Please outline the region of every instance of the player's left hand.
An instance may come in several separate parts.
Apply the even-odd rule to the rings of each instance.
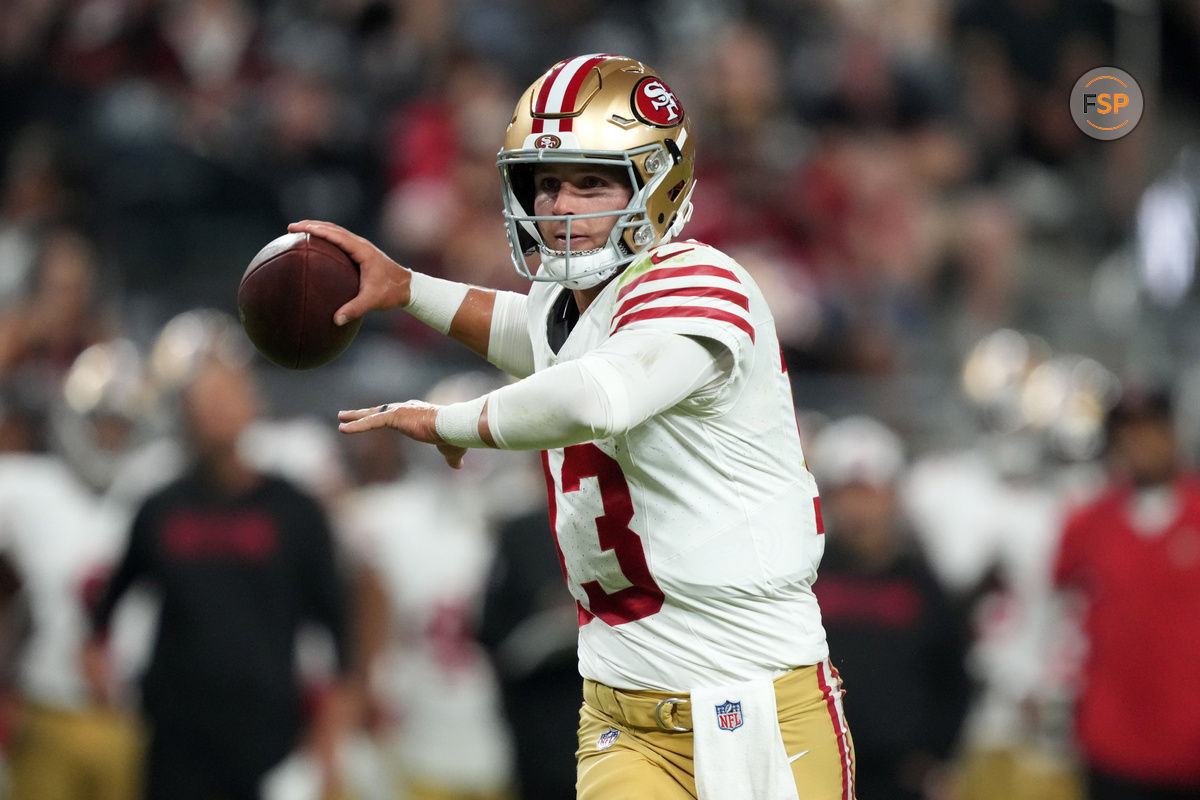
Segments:
[[[436,432],[436,418],[439,406],[415,400],[402,403],[393,403],[362,409],[340,411],[338,415],[340,431],[344,433],[358,433],[385,427],[392,428],[417,441],[435,445],[450,467],[460,469],[467,448],[446,444]]]

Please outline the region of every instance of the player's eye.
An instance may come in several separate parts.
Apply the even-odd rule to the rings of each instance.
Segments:
[[[539,191],[546,193],[552,193],[557,192],[561,185],[561,181],[555,177],[547,176],[542,176],[537,182],[537,187]]]
[[[608,185],[608,181],[598,175],[586,175],[581,178],[580,183],[581,188],[591,189],[602,188]]]

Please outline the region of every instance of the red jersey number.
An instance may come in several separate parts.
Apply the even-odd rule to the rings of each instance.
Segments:
[[[651,575],[640,536],[629,527],[634,514],[631,495],[625,478],[618,462],[591,443],[565,447],[561,475],[561,486],[563,493],[578,491],[585,478],[597,478],[604,514],[594,519],[601,550],[613,552],[621,572],[631,585],[612,593],[606,592],[598,581],[594,580],[581,584],[588,598],[587,609],[580,605],[580,623],[584,624],[594,616],[613,626],[647,617],[659,611],[664,601],[664,595]],[[557,541],[557,513],[553,480],[547,469],[551,524]],[[548,460],[544,456],[543,463],[548,469]],[[560,564],[564,560],[559,547]]]

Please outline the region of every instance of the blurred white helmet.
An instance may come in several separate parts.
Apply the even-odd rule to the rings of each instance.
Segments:
[[[1115,375],[1094,359],[1072,354],[1067,354],[1054,357],[1037,367],[1028,377],[1022,396],[1022,412],[1029,425],[1042,433],[1053,456],[1070,461],[1084,461],[1099,455],[1104,445],[1104,419],[1120,394],[1120,384]]]
[[[251,348],[238,320],[231,314],[213,309],[193,309],[179,313],[163,325],[152,344],[149,359],[149,374],[156,386],[164,392],[176,391],[188,383],[205,360],[214,359],[237,365],[248,365],[252,355]]]
[[[64,380],[61,396],[52,409],[50,417],[50,438],[52,447],[67,460],[85,482],[99,490],[107,489],[128,455],[147,440],[154,429],[159,397],[147,375],[144,362],[136,345],[128,339],[117,339],[89,346],[75,359]]]
[[[1111,372],[1096,360],[1072,353],[1056,353],[1038,336],[1003,328],[981,339],[965,360],[962,373],[963,388],[969,400],[980,412],[994,460],[1005,474],[1032,475],[1051,458],[1081,462],[1098,455],[1102,446],[1104,417],[1117,396],[1119,382]]]
[[[979,411],[983,425],[989,432],[1012,433],[1025,427],[1027,423],[1022,407],[1022,397],[1029,375],[1052,355],[1050,345],[1039,337],[1025,332],[1005,328],[994,331],[977,342],[964,360],[961,376],[963,389],[969,402]]]
[[[809,460],[809,468],[823,489],[854,484],[863,484],[878,487],[889,487],[897,480],[906,462],[905,447],[899,436],[887,426],[873,418],[865,416],[852,416],[831,423],[823,427],[814,439]]]

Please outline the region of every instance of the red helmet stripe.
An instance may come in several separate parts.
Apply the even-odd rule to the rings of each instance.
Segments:
[[[574,109],[580,87],[592,68],[604,60],[607,56],[601,55],[590,59],[581,66],[571,78],[565,90],[559,109]],[[565,117],[562,121],[561,130],[568,131],[572,130],[573,119]]]
[[[559,132],[572,130],[572,118],[546,120],[537,115],[562,114],[565,109],[573,109],[581,85],[592,68],[611,56],[607,54],[593,54],[569,59],[559,63],[548,73],[539,90],[533,109],[534,116],[531,133],[541,133],[547,131]]]
[[[533,107],[534,116],[532,129],[533,133],[542,133],[544,120],[536,115],[544,113],[549,97],[552,85],[557,77],[572,60],[564,60],[553,67],[546,76],[541,85]]]

